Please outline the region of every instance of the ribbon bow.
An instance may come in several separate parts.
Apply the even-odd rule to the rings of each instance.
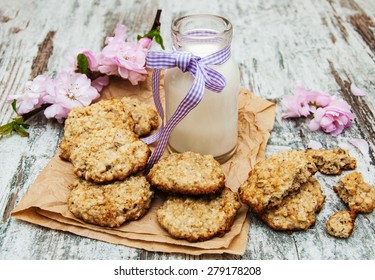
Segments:
[[[166,146],[170,135],[175,126],[194,108],[199,104],[203,97],[205,88],[206,88],[216,93],[220,93],[226,85],[225,78],[217,71],[209,67],[209,65],[221,65],[229,59],[231,54],[229,46],[224,49],[202,58],[189,52],[175,51],[171,53],[157,52],[149,52],[146,59],[146,67],[154,68],[152,79],[152,86],[153,96],[156,108],[163,122],[161,127],[155,134],[141,140],[149,144],[159,139],[159,141],[152,155],[146,168],[147,173],[160,158],[164,152]],[[161,69],[172,68],[177,67],[184,72],[189,72],[194,78],[192,86],[177,108],[172,116],[164,127],[164,113],[160,99],[160,73]]]

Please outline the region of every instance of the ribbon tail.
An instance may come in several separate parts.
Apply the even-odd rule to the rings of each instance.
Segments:
[[[161,69],[156,69],[156,67],[153,71],[152,78],[152,86],[153,98],[156,109],[162,121],[161,127],[159,129],[156,133],[147,137],[142,138],[141,140],[147,144],[150,144],[158,140],[164,127],[164,111],[161,103],[160,94],[160,75]]]
[[[159,140],[155,149],[151,156],[147,166],[145,170],[145,174],[147,174],[153,166],[162,156],[167,145],[168,140],[170,135],[172,131],[181,120],[194,108],[199,104],[202,99],[204,92],[204,86],[205,88],[204,80],[202,74],[198,71],[192,86],[191,88],[177,108],[176,110],[162,131]]]

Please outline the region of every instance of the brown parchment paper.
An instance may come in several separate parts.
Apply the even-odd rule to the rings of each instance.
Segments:
[[[242,206],[230,231],[221,238],[215,238],[202,242],[191,243],[184,240],[177,240],[172,238],[161,228],[156,219],[156,211],[164,199],[164,195],[157,192],[154,198],[149,212],[140,220],[126,223],[119,228],[114,229],[87,224],[76,218],[68,211],[67,202],[69,194],[68,185],[76,178],[71,163],[61,160],[57,154],[41,172],[12,213],[12,217],[49,228],[73,233],[82,236],[103,241],[152,251],[193,254],[191,255],[228,253],[239,255],[243,254],[247,246],[250,221],[247,217],[247,206]],[[222,165],[226,178],[226,185],[236,192],[241,183],[247,178],[249,172],[258,160],[263,159],[269,135],[274,123],[275,115],[275,104],[256,96],[246,89],[241,88],[239,95],[239,135],[237,152],[229,161]],[[131,85],[127,80],[111,79],[110,85],[102,92],[102,98],[119,98],[126,96],[137,98],[146,103],[153,104],[150,78],[136,86]],[[163,84],[161,85],[162,101],[164,98]],[[154,144],[150,147],[153,151]]]

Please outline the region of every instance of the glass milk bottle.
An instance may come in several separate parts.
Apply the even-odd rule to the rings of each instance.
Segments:
[[[238,135],[238,97],[240,78],[238,66],[234,59],[233,54],[223,65],[208,65],[225,77],[226,85],[222,92],[216,93],[206,89],[202,100],[174,129],[169,137],[168,146],[169,150],[176,152],[192,151],[203,154],[211,154],[221,163],[226,161],[236,152]],[[175,50],[191,52],[201,58],[219,51],[231,44],[232,34],[232,25],[228,20],[220,16],[208,15],[191,15],[174,20],[172,24],[172,37]],[[188,72],[183,73],[179,68],[167,69],[165,75],[166,113],[167,122],[171,117],[176,109],[191,87],[194,77]]]

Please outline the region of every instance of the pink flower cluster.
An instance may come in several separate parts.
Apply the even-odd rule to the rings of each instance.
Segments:
[[[65,71],[65,70],[59,73],[58,73],[55,79],[51,79],[44,75],[39,75],[31,81],[27,82],[23,93],[21,94],[9,96],[9,100],[16,100],[16,107],[18,114],[22,115],[28,113],[34,109],[38,108],[43,104],[52,104],[45,109],[44,113],[47,118],[56,118],[59,122],[66,118],[71,109],[78,106],[87,106],[95,99],[99,97],[98,91],[91,85],[91,81],[83,74],[72,72]]]
[[[105,41],[106,45],[99,53],[95,54],[87,49],[80,52],[88,58],[89,68],[92,72],[98,72],[107,75],[113,75],[122,77],[123,79],[127,79],[134,85],[138,84],[139,81],[144,81],[146,78],[147,71],[145,67],[147,53],[150,47],[151,47],[152,39],[145,37],[141,38],[138,42],[125,42],[126,30],[125,26],[121,24],[117,24],[114,35],[114,37],[107,37]],[[77,61],[73,60],[73,68],[77,69]]]
[[[350,127],[355,116],[351,111],[351,106],[344,100],[323,92],[309,91],[301,87],[297,87],[294,95],[287,96],[281,101],[286,110],[282,115],[283,118],[307,117],[311,115],[313,116],[309,124],[309,127],[312,131],[321,130],[334,136],[339,135],[345,128]]]
[[[117,75],[129,80],[134,85],[138,84],[139,81],[145,80],[147,72],[145,68],[146,57],[147,51],[151,44],[151,39],[145,37],[139,40],[138,43],[124,41],[125,35],[125,25],[118,24],[116,28],[114,37],[106,37],[106,45],[101,52],[97,55],[98,65],[98,70],[102,73],[109,75]]]
[[[145,65],[147,52],[151,45],[152,41],[150,38],[144,37],[137,42],[125,42],[125,26],[119,23],[116,28],[114,37],[106,37],[106,45],[99,53],[95,54],[88,50],[83,50],[79,53],[84,55],[87,60],[89,73],[80,73],[76,55],[72,63],[72,67],[65,69],[58,73],[54,79],[52,79],[44,75],[39,75],[31,81],[27,82],[22,93],[9,96],[8,99],[11,102],[16,101],[16,109],[18,114],[22,115],[28,113],[44,104],[50,105],[45,109],[44,113],[47,118],[54,118],[61,122],[65,119],[72,108],[79,106],[86,106],[90,105],[92,101],[99,97],[99,93],[109,82],[108,75],[116,75],[129,80],[134,86],[140,81],[145,80],[147,72]]]

